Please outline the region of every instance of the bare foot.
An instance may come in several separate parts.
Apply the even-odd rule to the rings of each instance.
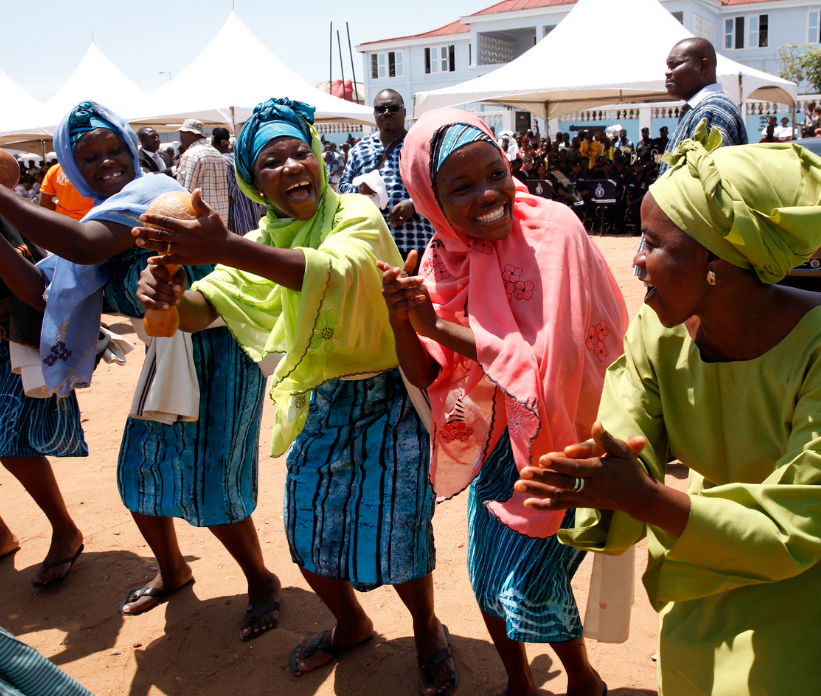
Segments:
[[[53,563],[62,559],[70,559],[75,556],[83,543],[83,534],[75,527],[64,532],[53,531],[52,540],[49,550],[44,560],[45,563]],[[71,562],[67,562],[44,570],[42,566],[32,582],[36,585],[48,585],[65,577],[71,568]]]
[[[357,626],[345,629],[338,625],[326,632],[305,639],[297,648],[298,652],[292,658],[292,667],[296,666],[298,674],[309,672],[323,665],[337,657],[340,653],[346,650],[371,639],[373,635],[373,628],[372,621],[366,617],[364,622]]]
[[[244,641],[249,640],[277,627],[278,623],[279,605],[281,590],[281,584],[276,575],[270,572],[268,581],[262,586],[256,587],[249,586],[249,605],[241,624],[240,638]]]
[[[143,594],[133,602],[124,602],[120,607],[120,613],[127,615],[132,615],[141,613],[147,611],[155,605],[166,600],[169,594],[189,583],[193,576],[191,568],[186,564],[180,572],[167,581],[163,577],[161,571],[141,589],[146,590],[153,588],[164,591],[168,593],[160,596],[151,596],[147,594]]]

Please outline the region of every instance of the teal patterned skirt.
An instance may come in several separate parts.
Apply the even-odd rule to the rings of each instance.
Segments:
[[[483,503],[489,500],[504,500],[510,497],[518,474],[506,430],[499,442],[483,466],[479,476],[471,483],[468,510],[468,568],[471,583],[481,610],[505,621],[508,637],[518,642],[548,643],[569,641],[582,636],[582,626],[570,582],[584,556],[584,551],[560,544],[555,536],[545,539],[524,536],[501,524]],[[573,527],[576,510],[568,510],[562,522],[562,528]]]

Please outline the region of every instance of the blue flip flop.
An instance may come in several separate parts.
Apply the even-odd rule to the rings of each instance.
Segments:
[[[453,659],[453,651],[449,632],[447,627],[443,623],[442,627],[446,640],[447,646],[441,649],[431,657],[426,659],[417,656],[418,665],[424,676],[426,684],[434,684],[437,672],[440,665],[443,661],[449,658]],[[438,696],[449,696],[454,693],[459,683],[459,676],[454,659],[454,675],[450,685]]]

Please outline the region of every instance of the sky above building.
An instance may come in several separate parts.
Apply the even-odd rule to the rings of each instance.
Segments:
[[[177,0],[144,0],[139,4],[94,0],[70,3],[63,0],[39,0],[33,6],[24,1],[1,0],[4,33],[0,45],[0,69],[33,96],[46,102],[77,67],[93,39],[110,60],[139,86],[150,93],[189,64],[216,34],[233,9],[263,44],[295,72],[312,83],[329,79],[329,23],[334,25],[333,79],[341,78],[336,30],[341,38],[346,80],[352,77],[345,22],[349,24],[357,80],[362,81],[363,56],[355,51],[356,44],[427,31],[492,4],[492,0],[391,0],[387,2],[352,0],[203,0],[191,4]],[[235,63],[237,70],[254,71],[254,65],[244,63],[241,55],[229,55],[224,58]]]

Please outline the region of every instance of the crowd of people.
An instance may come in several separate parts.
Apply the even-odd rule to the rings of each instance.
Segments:
[[[674,132],[632,145],[624,132],[613,142],[588,132],[575,138],[496,137],[476,115],[455,109],[432,110],[406,131],[402,95],[386,89],[373,102],[377,131],[338,154],[313,128],[314,107],[282,97],[260,103],[231,146],[229,133],[188,118],[179,131],[185,151],[176,161],[162,156],[154,129],[133,130],[119,115],[94,102],[81,102],[66,115],[54,136],[61,174],[92,207],[79,218],[26,198],[0,185],[0,328],[0,462],[21,481],[53,526],[52,546],[32,582],[39,591],[64,583],[84,549],[84,539],[64,503],[47,457],[88,456],[74,390],[93,383],[103,300],[141,329],[144,313],[176,311],[181,329],[168,338],[147,338],[146,381],[125,424],[116,472],[119,496],[157,560],[158,573],[141,587],[125,592],[118,611],[129,618],[152,610],[195,581],[174,533],[173,517],[210,530],[239,564],[248,583],[248,606],[240,622],[239,640],[254,640],[278,627],[281,583],[264,558],[252,517],[257,501],[259,436],[267,378],[275,411],[270,451],[287,457],[283,524],[291,558],[335,621],[292,647],[289,665],[295,674],[308,674],[374,637],[374,625],[356,594],[392,585],[412,618],[421,696],[450,696],[459,686],[459,655],[434,601],[434,504],[468,490],[468,569],[479,610],[506,672],[505,696],[537,696],[524,643],[549,643],[566,670],[569,696],[605,696],[609,686],[588,658],[570,582],[586,551],[616,555],[648,537],[647,593],[660,615],[659,692],[671,695],[782,696],[813,692],[819,676],[816,642],[806,636],[821,612],[817,589],[821,565],[821,446],[817,431],[821,385],[821,295],[776,284],[821,244],[821,158],[784,143],[721,147],[747,138],[739,117],[715,80],[715,51],[701,38],[677,43],[668,57],[668,91],[688,103]],[[644,238],[633,262],[648,294],[632,323],[612,272],[584,228],[585,185],[600,170],[605,180],[622,182],[624,216],[640,220]],[[16,694],[89,694],[14,637],[0,630],[0,686]],[[190,191],[193,215],[181,218],[151,207],[157,197]],[[688,493],[664,485],[671,453],[691,469]],[[33,391],[20,376],[15,355],[33,354],[43,382]],[[0,559],[13,556],[21,542],[0,519]],[[529,191],[530,174],[555,184],[556,199]],[[152,392],[157,373],[169,380]]]

